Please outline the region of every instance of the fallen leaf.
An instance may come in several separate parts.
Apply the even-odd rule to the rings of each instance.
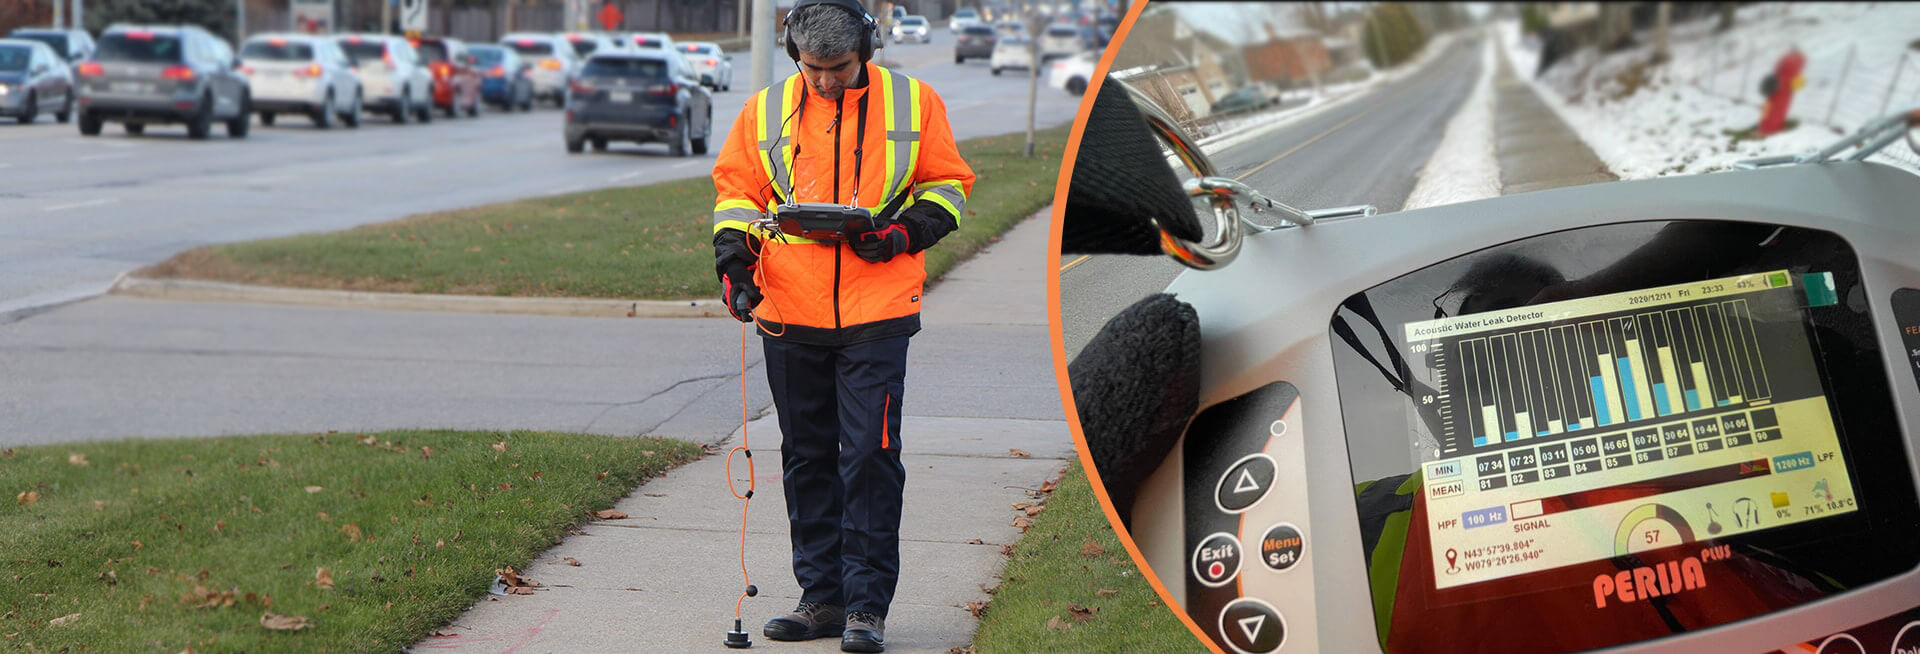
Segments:
[[[222,532],[224,528],[225,524],[225,520],[219,520],[213,527],[213,531],[218,532]]]
[[[434,450],[431,447],[427,446],[422,446],[421,451],[423,458],[430,459]]]
[[[102,500],[94,500],[94,504],[97,510],[105,510],[106,506],[106,502]]]
[[[305,491],[310,494],[322,492],[324,488],[320,486],[306,486]]]
[[[1050,480],[1042,484],[1039,490],[1044,493],[1049,493],[1055,490],[1058,484],[1057,480]]]
[[[1003,544],[1001,547],[1003,557],[1004,556],[1010,557],[1014,555],[1016,549],[1014,544]]]
[[[81,613],[73,613],[57,618],[52,619],[48,621],[48,626],[58,626],[75,620],[81,616]]]
[[[140,540],[131,541],[132,546],[137,550],[143,548],[143,544]]]
[[[987,603],[979,600],[971,600],[967,602],[966,607],[970,614],[977,618],[982,616],[987,608]]]
[[[506,594],[519,595],[530,595],[534,594],[533,589],[525,587],[511,587],[506,589]]]
[[[268,612],[262,615],[259,624],[263,627],[271,630],[290,631],[304,630],[312,626],[305,617],[281,615]]]
[[[19,493],[16,497],[17,503],[23,506],[32,504],[38,501],[40,496],[36,491],[26,491]]]
[[[1033,504],[1029,502],[1014,502],[1010,504],[1014,510],[1023,510],[1027,508]]]
[[[1080,552],[1082,557],[1090,559],[1106,553],[1105,548],[1089,540],[1083,546]]]
[[[582,564],[576,559],[572,557],[563,557],[563,559],[568,565],[578,567]]]
[[[515,487],[509,483],[501,483],[497,486],[499,490],[511,490]]]
[[[364,536],[362,529],[355,524],[346,524],[339,530],[347,535],[349,542],[358,542],[362,540]]]
[[[435,549],[444,548],[446,542],[442,539],[437,539],[435,545]]]
[[[605,471],[596,474],[594,479],[598,480],[603,479],[607,477],[609,473]]]
[[[1018,449],[1014,449],[1010,448],[1009,451],[1010,456],[1017,458],[1029,458],[1032,456],[1028,452]]]
[[[1039,515],[1044,509],[1044,505],[1034,505],[1027,507],[1024,511],[1025,515],[1031,517]]]
[[[329,590],[334,588],[334,580],[326,567],[321,567],[316,570],[315,583],[319,588]]]
[[[597,518],[605,520],[616,520],[629,518],[628,514],[615,510],[600,510],[593,513]]]
[[[70,465],[79,466],[86,466],[91,465],[84,453],[74,452],[69,454],[68,462]]]
[[[0,451],[0,458],[9,458],[13,457],[16,453],[13,448],[7,448]]]
[[[1011,525],[1024,531],[1033,525],[1033,521],[1024,516],[1016,516],[1012,521]]]
[[[1069,605],[1068,609],[1070,617],[1079,622],[1085,622],[1091,619],[1098,610],[1098,607],[1089,608],[1076,603]]]
[[[643,493],[644,496],[651,497],[667,497],[667,494],[657,493]]]
[[[504,441],[494,443],[491,447],[495,450],[499,452],[503,452],[507,451],[507,443]]]
[[[323,521],[330,521],[331,517],[329,513],[322,511],[324,512],[316,512],[316,517]]]
[[[1111,589],[1103,588],[1096,591],[1096,596],[1103,597],[1110,597],[1120,592],[1116,589]]]
[[[1072,628],[1072,625],[1064,621],[1057,615],[1051,617],[1047,623],[1047,628],[1052,631],[1064,631]]]

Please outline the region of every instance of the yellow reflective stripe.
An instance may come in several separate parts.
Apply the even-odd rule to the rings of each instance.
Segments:
[[[757,144],[768,141],[770,127],[766,119],[766,109],[772,87],[768,87],[757,94],[758,106],[761,110],[755,114],[757,140],[756,149],[759,153],[758,159],[762,169],[763,176],[771,178],[772,172],[768,149]]]
[[[883,147],[885,163],[884,167],[885,173],[882,189],[882,197],[891,199],[896,193],[896,186],[902,182],[897,173],[897,156],[892,141],[892,135],[896,129],[895,102],[894,94],[895,76],[885,68],[875,66],[879,72],[876,76],[880,82],[880,94],[885,128],[883,133],[887,138],[887,146]]]
[[[957,180],[940,180],[919,184],[914,187],[916,191],[925,191],[941,187],[951,187],[959,196],[964,201],[965,195],[964,187],[961,181]]]
[[[734,229],[749,233],[753,227],[750,223],[736,220],[716,220],[713,231],[716,234],[725,229]]]
[[[937,192],[931,192],[920,195],[916,200],[919,201],[930,201],[943,207],[954,216],[956,224],[958,224],[962,215],[960,211],[957,207],[941,194]]]
[[[909,149],[908,171],[917,171],[921,145],[919,136],[923,129],[924,123],[922,100],[923,96],[922,85],[914,80],[910,85],[910,129],[916,134]]]
[[[714,212],[717,213],[733,209],[745,209],[757,213],[761,211],[760,209],[753,201],[745,199],[730,199],[719,202],[714,208]]]

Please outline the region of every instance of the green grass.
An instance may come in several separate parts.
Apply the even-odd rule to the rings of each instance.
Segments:
[[[464,612],[489,587],[499,566],[521,566],[597,509],[605,508],[647,479],[700,456],[700,447],[685,442],[536,432],[403,431],[374,434],[367,444],[354,434],[269,435],[183,440],[144,440],[27,447],[0,453],[0,649],[78,651],[396,651]],[[258,624],[267,612],[308,618],[313,627],[302,631],[271,631]],[[314,580],[324,566],[335,586],[324,590]]]
[[[1054,651],[1121,652],[1207,652],[1156,594],[1124,550],[1096,500],[1079,462],[1071,464],[1033,525],[1021,538],[1003,575],[1005,581],[993,595],[975,635],[974,648],[979,653]],[[1074,611],[1076,606],[1093,612]]]
[[[311,288],[442,294],[639,299],[697,299],[718,295],[713,269],[711,220],[714,192],[710,179],[696,178],[637,187],[617,188],[524,200],[424,215],[340,231],[193,249],[140,272],[144,275]],[[928,278],[935,279],[1018,222],[1051,202],[1068,126],[1036,132],[1036,157],[1025,158],[1023,133],[961,141],[960,150],[978,176],[957,231],[928,251]]]

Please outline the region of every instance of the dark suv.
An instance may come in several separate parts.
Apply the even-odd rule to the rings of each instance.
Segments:
[[[227,42],[196,26],[152,26],[114,25],[99,39],[94,56],[76,66],[80,134],[98,136],[105,121],[122,122],[128,134],[141,134],[148,123],[185,123],[190,138],[206,139],[215,120],[224,122],[230,137],[245,138],[251,122],[250,82],[239,69],[239,60]]]
[[[666,143],[673,156],[705,154],[712,129],[710,93],[693,74],[691,68],[676,51],[596,54],[587,59],[580,74],[572,81],[563,137],[569,152],[580,153],[588,141],[598,150],[606,150],[608,140]]]

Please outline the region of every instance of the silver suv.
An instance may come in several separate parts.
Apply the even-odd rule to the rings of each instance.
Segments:
[[[205,139],[215,121],[224,121],[229,137],[244,138],[251,123],[251,95],[249,81],[239,69],[240,63],[228,42],[199,27],[190,25],[146,26],[115,24],[102,35],[92,58],[77,65],[80,134],[98,136],[105,121],[121,122],[129,134],[141,134],[150,123],[185,123],[190,138]]]
[[[364,105],[367,110],[387,113],[396,124],[404,124],[411,117],[422,123],[431,122],[434,105],[433,76],[408,40],[400,37],[376,34],[347,34],[336,36],[337,43],[347,56],[361,83]]]

